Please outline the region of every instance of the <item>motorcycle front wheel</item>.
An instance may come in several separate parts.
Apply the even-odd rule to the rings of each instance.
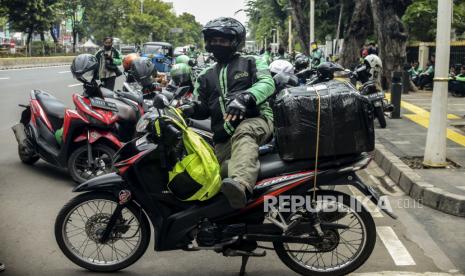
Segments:
[[[74,181],[78,183],[82,183],[97,176],[112,172],[113,170],[113,163],[112,158],[116,151],[111,148],[102,144],[93,144],[92,149],[93,165],[89,164],[87,145],[82,146],[73,151],[68,160],[68,170],[70,174]]]
[[[374,221],[369,212],[354,198],[346,194],[334,191],[318,191],[316,203],[318,207],[318,211],[321,223],[334,223],[349,226],[345,229],[326,229],[322,228],[324,234],[323,241],[319,244],[293,243],[273,242],[274,248],[278,256],[285,265],[294,271],[302,275],[332,276],[345,275],[354,271],[366,262],[373,250],[376,242],[376,230]],[[311,230],[306,233],[292,234],[301,237],[308,237],[316,234]],[[293,213],[282,214],[287,218],[289,224],[293,217]],[[334,211],[337,206],[337,212]]]
[[[382,106],[378,106],[380,107],[375,107],[375,115],[377,118],[381,128],[386,128],[387,125],[385,116],[384,111]]]
[[[118,203],[112,194],[91,192],[79,195],[67,203],[60,211],[55,222],[55,237],[59,247],[69,260],[81,267],[92,271],[103,272],[111,272],[123,269],[133,264],[145,253],[150,241],[150,225],[142,210],[134,204],[130,204],[125,207],[112,230],[109,239],[103,244],[100,239],[105,228]]]

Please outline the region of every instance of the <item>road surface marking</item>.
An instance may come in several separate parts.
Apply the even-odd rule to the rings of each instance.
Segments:
[[[73,87],[80,86],[84,85],[81,83],[77,83],[79,84],[73,84],[67,86],[69,87]]]
[[[406,109],[416,114],[408,114],[402,115],[414,122],[426,128],[429,128],[429,123],[430,113],[427,111],[419,107],[409,103],[401,101],[401,107]],[[451,129],[447,128],[447,139],[451,140],[460,145],[465,146],[465,136]],[[453,114],[448,114],[448,119],[461,119],[460,117]],[[390,98],[390,94],[385,97]]]
[[[464,190],[465,190],[465,186],[457,186],[457,188]]]
[[[0,69],[0,72],[5,71],[11,71],[24,70],[41,69],[51,68],[60,67],[69,66],[69,64],[65,64],[63,65],[46,66],[39,67],[41,66],[37,67],[20,68],[3,69]]]
[[[62,71],[58,72],[58,74],[62,74],[69,73],[72,71]]]
[[[372,201],[367,199],[363,194],[354,187],[350,186],[348,186],[351,192],[363,205],[370,213],[374,218],[381,218],[384,216],[383,215],[379,209]]]
[[[465,136],[451,129],[447,128],[447,137],[448,139],[453,141],[458,144],[465,146]],[[430,127],[429,126],[429,118],[426,118],[420,115],[412,114],[406,114],[405,117],[422,126],[426,128]]]
[[[416,264],[412,257],[397,236],[392,228],[388,226],[380,226],[376,227],[378,235],[397,266],[405,266],[416,265]]]
[[[0,77],[0,80],[6,80],[10,79],[10,77]]]
[[[416,114],[424,117],[429,119],[430,115],[430,113],[426,110],[415,105],[405,101],[401,101],[401,107],[406,109]],[[454,114],[449,114],[447,115],[448,119],[460,119],[462,118]],[[390,99],[390,94],[388,93],[386,93],[386,97],[389,101]]]

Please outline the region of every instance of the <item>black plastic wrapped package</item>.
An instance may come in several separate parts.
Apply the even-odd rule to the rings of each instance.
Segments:
[[[315,159],[316,149],[318,121],[318,101],[320,101],[319,151],[318,157],[334,157],[372,151],[374,147],[374,137],[373,108],[368,99],[358,93],[351,84],[335,80],[310,86],[302,86],[290,88],[280,92],[273,107],[274,115],[275,135],[280,156],[285,161],[308,159]],[[320,100],[317,99],[320,94]]]

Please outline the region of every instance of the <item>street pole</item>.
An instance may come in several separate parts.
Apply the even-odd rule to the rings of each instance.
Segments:
[[[288,21],[289,28],[288,41],[288,45],[289,53],[292,53],[292,18],[290,14],[289,16],[289,23]]]
[[[144,0],[140,0],[141,6],[140,10],[141,8],[141,14],[143,14],[143,6]]]
[[[432,96],[431,112],[423,163],[426,167],[446,167],[446,153],[447,113],[448,81],[448,68],[450,57],[450,40],[451,30],[452,0],[442,0],[438,1],[436,47],[436,58],[434,82],[434,86]]]
[[[279,28],[277,28],[277,47],[279,50],[280,42],[280,37]]]
[[[310,0],[310,12],[309,16],[310,38],[310,43],[314,41],[315,41],[314,32],[314,24],[315,6],[315,0]],[[311,46],[309,43],[309,53],[311,53]]]

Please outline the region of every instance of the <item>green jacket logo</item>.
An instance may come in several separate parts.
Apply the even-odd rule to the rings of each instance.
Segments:
[[[249,73],[247,72],[239,72],[235,74],[234,79],[235,80],[242,78],[248,77],[249,75]]]

